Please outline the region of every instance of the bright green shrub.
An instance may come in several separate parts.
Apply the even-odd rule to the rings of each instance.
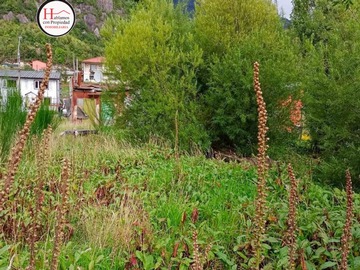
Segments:
[[[323,0],[314,1],[313,11],[308,14],[297,14],[296,34],[303,38],[304,71],[305,109],[305,115],[312,140],[311,152],[318,159],[319,163],[315,171],[317,179],[331,184],[342,185],[345,168],[350,168],[355,179],[359,178],[360,172],[360,88],[360,60],[358,56],[360,33],[360,25],[358,19],[358,15],[360,11],[360,5],[357,3],[346,9],[341,5],[334,6]],[[302,30],[302,26],[306,21],[306,26],[311,26],[305,34]],[[307,33],[311,33],[310,37]],[[354,183],[359,183],[355,180]]]
[[[152,136],[158,136],[175,142],[175,130],[176,112],[178,112],[179,143],[181,148],[189,150],[194,144],[203,148],[208,146],[207,136],[203,127],[198,119],[197,90],[197,83],[196,76],[198,68],[202,61],[202,51],[197,44],[193,32],[193,23],[180,7],[174,8],[172,2],[168,1],[156,0],[158,1],[145,1],[137,6],[132,12],[129,20],[123,19],[109,22],[103,33],[108,38],[106,50],[106,56],[110,70],[114,73],[115,78],[124,84],[117,89],[123,94],[126,85],[131,95],[131,104],[123,108],[118,120],[120,127],[125,128],[133,132],[133,136],[146,141]]]
[[[215,147],[235,147],[241,154],[248,155],[253,154],[256,147],[257,117],[255,94],[253,88],[253,63],[257,60],[260,64],[262,87],[268,110],[270,131],[270,146],[291,145],[299,137],[296,132],[290,133],[286,131],[285,127],[290,126],[289,109],[281,106],[282,101],[286,100],[290,95],[295,99],[299,94],[301,89],[298,83],[298,57],[294,46],[286,34],[282,27],[274,5],[267,1],[240,1],[229,0],[224,3],[218,0],[203,1],[197,8],[196,17],[196,29],[197,39],[204,52],[204,63],[198,79],[204,102],[202,105],[203,119],[207,130]],[[277,154],[279,150],[274,150],[272,154]]]

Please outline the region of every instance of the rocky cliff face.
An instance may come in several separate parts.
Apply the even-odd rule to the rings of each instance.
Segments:
[[[77,22],[84,23],[87,29],[86,30],[98,36],[101,28],[104,22],[109,15],[115,13],[122,15],[125,13],[124,8],[119,4],[114,3],[114,0],[86,0],[82,1],[78,0],[67,0],[74,8],[77,18]],[[8,21],[16,21],[22,24],[26,24],[35,20],[37,10],[43,1],[32,1],[26,0],[20,4],[18,0],[2,0],[0,4],[0,19]]]

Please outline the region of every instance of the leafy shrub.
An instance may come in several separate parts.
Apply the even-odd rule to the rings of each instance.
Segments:
[[[146,141],[153,136],[162,137],[175,143],[176,134],[176,124],[178,128],[179,147],[188,151],[195,144],[205,149],[208,145],[207,135],[198,117],[199,108],[197,104],[197,85],[196,76],[197,70],[202,60],[202,51],[196,43],[193,33],[193,22],[183,12],[180,7],[174,8],[172,3],[168,1],[157,0],[140,3],[131,14],[131,20],[120,19],[103,31],[104,35],[110,37],[107,42],[106,55],[109,66],[117,80],[126,82],[126,86],[118,86],[118,91],[123,94],[127,86],[131,96],[131,104],[122,108],[118,121],[121,127],[132,131],[137,138]]]

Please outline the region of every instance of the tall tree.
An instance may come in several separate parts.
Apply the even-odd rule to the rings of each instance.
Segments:
[[[199,2],[195,16],[197,39],[204,51],[204,63],[199,81],[202,85],[201,92],[204,101],[203,118],[214,145],[216,146],[237,148],[239,152],[245,155],[249,155],[253,152],[256,141],[256,106],[252,83],[252,66],[255,61],[259,61],[261,66],[261,73],[265,98],[268,104],[271,143],[282,142],[287,138],[293,137],[284,128],[289,123],[289,111],[280,106],[282,100],[287,99],[289,95],[296,96],[299,92],[297,70],[297,56],[294,52],[293,45],[283,29],[275,6],[271,1],[263,0],[250,1],[226,0],[208,0]]]
[[[119,120],[120,124],[133,132],[138,137],[146,140],[152,135],[160,136],[175,141],[175,117],[179,128],[180,148],[189,149],[194,144],[206,147],[207,143],[206,133],[197,119],[196,90],[197,86],[196,77],[197,70],[202,61],[202,50],[196,43],[193,31],[193,22],[184,11],[184,7],[180,5],[175,8],[173,3],[169,1],[159,0],[154,1],[146,0],[138,4],[130,15],[129,19],[123,19],[113,20],[103,33],[108,39],[106,43],[106,55],[108,66],[113,72],[116,79],[122,82],[122,91],[126,88],[130,91],[132,101],[130,105],[124,108]],[[112,32],[115,27],[117,32]]]
[[[304,36],[303,43],[304,68],[305,74],[304,80],[305,84],[306,102],[305,110],[307,123],[312,139],[312,148],[321,161],[317,171],[323,180],[334,184],[341,181],[343,172],[349,166],[356,174],[360,174],[360,125],[360,93],[358,89],[360,85],[360,61],[358,56],[358,51],[360,36],[360,23],[358,19],[360,12],[360,3],[355,3],[347,8],[346,5],[340,5],[324,0],[314,0],[312,9],[307,12],[308,24],[312,26],[310,35],[306,35],[294,27],[295,32],[300,38]],[[301,24],[301,16],[294,16],[294,26]],[[298,10],[297,4],[301,5],[301,1],[296,1],[294,11]]]

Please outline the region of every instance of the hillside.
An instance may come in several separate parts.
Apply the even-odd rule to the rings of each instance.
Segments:
[[[54,54],[55,64],[63,64],[72,65],[72,60],[74,55],[80,59],[91,57],[103,54],[103,44],[100,38],[100,30],[107,17],[116,14],[124,16],[129,8],[133,5],[135,1],[125,0],[69,0],[68,2],[72,4],[76,12],[77,20],[76,25],[69,35],[59,38],[50,38],[43,34],[38,28],[35,21],[38,6],[44,1],[33,1],[27,0],[23,1],[17,0],[5,0],[0,2],[0,34],[4,43],[7,45],[0,48],[0,61],[15,61],[17,56],[18,37],[22,36],[21,45],[21,61],[30,61],[35,58],[45,60],[45,56],[43,53],[43,44],[49,42],[53,44],[55,49]]]

